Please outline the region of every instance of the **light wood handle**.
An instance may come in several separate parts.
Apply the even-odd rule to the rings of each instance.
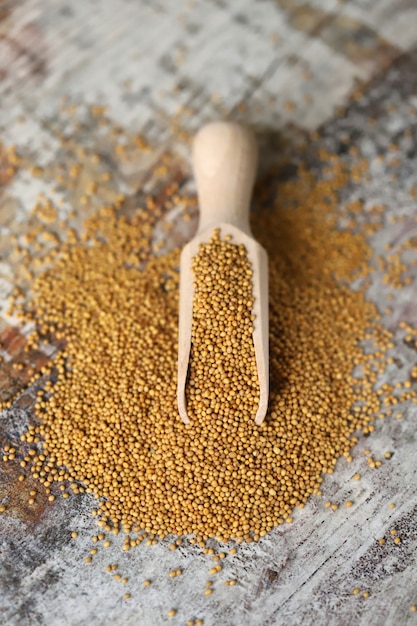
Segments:
[[[193,146],[193,167],[198,191],[200,214],[198,233],[222,223],[232,224],[250,236],[249,215],[250,202],[257,169],[257,147],[254,135],[249,129],[235,123],[227,122],[214,122],[204,126],[196,135]]]

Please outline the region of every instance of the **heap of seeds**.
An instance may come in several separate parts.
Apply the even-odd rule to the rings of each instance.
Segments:
[[[237,421],[240,425],[255,417],[259,401],[259,388],[253,340],[253,322],[252,318],[253,300],[252,270],[244,244],[235,245],[228,236],[221,240],[219,230],[215,230],[210,242],[200,245],[199,252],[193,260],[194,288],[192,335],[188,382],[186,387],[187,409],[191,421],[197,426],[204,423],[208,426],[214,420],[223,428],[229,429],[229,422]]]
[[[391,334],[378,324],[378,310],[365,299],[367,268],[371,253],[364,236],[355,233],[356,205],[340,211],[338,191],[361,176],[361,162],[350,169],[337,158],[321,155],[328,163],[324,181],[300,167],[296,179],[280,185],[278,201],[275,177],[258,188],[259,206],[252,222],[256,237],[268,250],[270,270],[270,398],[268,415],[261,426],[254,425],[253,412],[258,392],[252,345],[242,340],[251,333],[250,305],[253,296],[247,279],[236,299],[236,316],[229,307],[226,322],[235,328],[231,336],[225,329],[216,336],[217,310],[205,307],[208,286],[210,250],[221,251],[218,273],[234,258],[232,270],[250,277],[246,256],[233,244],[215,237],[194,261],[201,311],[196,310],[196,319],[212,326],[211,339],[195,326],[189,405],[193,423],[185,427],[177,413],[176,394],[179,250],[155,257],[152,251],[153,228],[161,208],[152,200],[129,219],[119,215],[120,203],[106,205],[86,221],[81,239],[72,230],[65,244],[58,245],[53,265],[36,279],[29,309],[15,308],[25,320],[35,321],[37,329],[29,345],[47,341],[66,343],[53,364],[51,378],[44,367],[45,382],[36,406],[37,422],[22,439],[33,448],[27,457],[34,475],[52,492],[57,481],[68,485],[77,493],[86,490],[99,498],[98,514],[106,528],[142,529],[161,537],[171,533],[253,541],[291,517],[295,505],[303,506],[310,494],[318,492],[324,472],[331,473],[339,456],[349,459],[356,429],[372,432],[375,415],[384,416],[396,402],[416,397],[409,386],[397,391],[386,385],[374,391],[378,376],[390,361],[387,354],[392,344]],[[204,345],[231,354],[231,370],[205,371]],[[362,280],[362,287],[354,291],[349,286],[351,279]],[[362,347],[362,340],[372,340],[374,352]],[[341,217],[351,219],[345,228],[339,227]],[[197,392],[205,383],[208,396]],[[414,330],[407,328],[411,340],[416,340]],[[371,217],[382,218],[377,207]],[[40,439],[42,450],[35,450]]]

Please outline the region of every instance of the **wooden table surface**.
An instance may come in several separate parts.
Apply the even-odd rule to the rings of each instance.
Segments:
[[[4,362],[0,377],[1,400],[25,389],[28,373],[12,374],[10,364],[22,355],[29,326],[20,332],[15,329],[16,321],[6,316],[7,302],[19,269],[12,242],[36,222],[31,212],[40,191],[51,191],[44,177],[28,174],[29,169],[10,177],[4,163],[4,147],[13,144],[29,163],[48,169],[63,151],[59,138],[70,127],[78,147],[99,147],[106,141],[89,106],[102,104],[119,135],[141,135],[154,149],[118,167],[110,160],[120,193],[133,196],[144,179],[151,190],[154,183],[149,173],[167,152],[173,153],[174,173],[186,184],[190,174],[188,163],[189,136],[204,121],[226,117],[251,123],[263,138],[279,136],[282,148],[318,129],[324,145],[336,152],[345,135],[359,141],[372,162],[374,187],[362,193],[387,205],[387,223],[372,242],[377,250],[405,235],[388,217],[405,216],[408,236],[416,236],[416,201],[408,192],[417,182],[417,51],[417,6],[414,0],[269,0],[229,2],[225,0],[101,0],[4,0],[0,4],[0,214],[0,329]],[[121,537],[116,538],[111,553],[97,557],[93,568],[83,563],[97,528],[90,512],[94,504],[86,494],[39,504],[35,511],[27,507],[27,495],[11,463],[0,464],[0,500],[9,506],[0,517],[0,623],[6,625],[77,625],[154,626],[185,623],[193,616],[202,617],[206,626],[390,625],[417,624],[417,613],[410,612],[410,604],[417,604],[417,413],[415,405],[403,406],[405,419],[377,422],[371,437],[359,439],[350,464],[342,460],[323,484],[324,498],[313,497],[290,525],[280,526],[256,545],[243,545],[225,569],[240,582],[233,588],[221,586],[210,599],[201,594],[211,559],[194,546],[186,545],[171,553],[165,542],[120,554]],[[400,375],[415,365],[415,353],[405,346],[398,325],[400,318],[417,325],[417,292],[415,280],[408,287],[396,290],[393,314],[384,320],[397,337],[393,354]],[[17,441],[30,419],[35,394],[29,388],[0,417],[0,444]],[[377,165],[377,157],[408,128],[412,130],[408,145],[403,144],[395,180]],[[123,601],[121,587],[106,574],[103,566],[119,559],[131,583],[132,601]],[[71,207],[64,201],[59,208],[62,219],[74,210],[74,225],[85,210],[75,189]],[[368,469],[363,449],[370,448],[375,458],[383,458],[387,449],[396,453],[376,471]],[[349,495],[355,506],[330,513],[324,506],[325,498],[343,502]],[[402,538],[401,548],[392,542],[380,547],[377,540],[395,526]],[[382,306],[383,295],[377,287],[377,272],[368,296]],[[50,359],[52,351],[32,355],[35,370]],[[166,575],[172,567],[183,567],[184,575],[172,580]],[[369,590],[369,599],[351,595],[354,587]],[[75,122],[64,109],[75,105],[80,113]],[[144,593],[143,582],[147,577],[157,582]],[[178,615],[168,621],[167,610],[176,606]],[[362,473],[362,480],[352,483],[354,472]],[[335,114],[341,105],[347,107],[343,116]],[[80,534],[75,542],[69,535],[74,529]],[[324,173],[317,163],[317,177]]]

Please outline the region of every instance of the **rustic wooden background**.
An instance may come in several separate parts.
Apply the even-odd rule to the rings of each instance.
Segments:
[[[417,51],[417,6],[415,0],[238,0],[142,0],[1,0],[0,5],[0,143],[14,146],[32,164],[48,167],[60,153],[59,133],[65,131],[61,113],[66,104],[104,105],[113,124],[143,137],[155,148],[115,173],[120,191],[129,195],[166,151],[176,154],[183,177],[188,178],[188,137],[202,122],[227,116],[253,124],[261,137],[278,135],[296,142],[318,128],[324,145],[337,152],[342,136],[361,142],[371,162],[374,187],[365,193],[388,206],[387,225],[373,240],[376,251],[406,235],[415,237],[417,204],[410,191],[417,183]],[[378,422],[374,433],[357,444],[351,465],[341,460],[334,475],[326,477],[323,487],[325,498],[313,498],[288,526],[278,528],[258,544],[239,547],[237,556],[227,560],[223,576],[239,580],[234,588],[219,584],[210,598],[202,593],[212,559],[188,544],[171,553],[164,544],[118,553],[122,537],[115,541],[111,552],[99,553],[92,568],[83,563],[97,529],[91,514],[92,502],[84,494],[51,503],[41,499],[35,508],[26,506],[31,482],[17,483],[19,471],[10,463],[0,464],[0,500],[7,503],[7,511],[0,516],[0,623],[7,625],[78,625],[157,626],[168,622],[167,610],[179,609],[171,624],[185,624],[189,618],[202,618],[207,626],[390,625],[417,624],[409,605],[417,604],[417,438],[417,412],[414,406],[404,406],[404,419]],[[22,172],[12,176],[0,162],[0,329],[4,362],[0,376],[0,393],[2,400],[23,389],[32,369],[39,369],[53,353],[37,352],[21,372],[13,372],[13,362],[21,359],[28,327],[20,333],[6,313],[6,301],[20,269],[12,244],[33,222],[31,211],[39,192],[46,191],[44,179]],[[398,336],[393,354],[398,368],[391,375],[398,378],[415,363],[415,353],[406,346],[397,324],[401,318],[417,325],[417,291],[413,273],[411,285],[395,292],[394,311],[385,321]],[[34,396],[30,389],[0,415],[1,444],[16,442],[28,423]],[[378,162],[378,155],[394,142],[400,146],[395,176]],[[77,141],[88,149],[92,137],[99,137],[93,118],[86,116]],[[109,562],[118,562],[130,582],[124,590],[103,569]],[[326,498],[342,502],[350,497],[355,506],[331,512],[323,506]],[[370,295],[384,310],[386,303],[376,275]],[[60,218],[82,211],[75,193],[74,206],[60,205]],[[384,461],[378,471],[369,469],[363,450]],[[396,528],[403,542],[395,546],[388,530]],[[181,566],[183,576],[169,580],[168,571]],[[369,598],[351,594],[354,587],[369,591]],[[142,586],[146,577],[156,582],[146,590]],[[351,481],[355,471],[363,474],[360,482]],[[124,591],[132,592],[131,601],[122,600]],[[347,106],[343,117],[336,114],[341,105]],[[383,457],[386,450],[394,453],[389,462]],[[383,547],[376,540],[384,535],[388,540]],[[401,225],[388,219],[403,215]],[[76,541],[69,536],[74,529],[80,534]]]

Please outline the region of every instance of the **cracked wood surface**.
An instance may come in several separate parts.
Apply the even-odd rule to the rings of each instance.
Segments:
[[[408,191],[417,185],[417,84],[416,80],[417,8],[412,0],[325,0],[197,1],[175,2],[112,0],[59,1],[7,0],[0,5],[0,141],[14,144],[34,163],[49,168],[60,153],[59,132],[65,131],[57,113],[65,96],[72,103],[105,105],[113,123],[145,137],[156,149],[126,164],[116,173],[120,192],[133,196],[141,181],[154,190],[155,184],[149,173],[168,150],[176,155],[178,166],[171,176],[188,185],[188,137],[206,120],[228,117],[252,124],[259,133],[265,169],[279,148],[291,154],[291,144],[320,128],[319,141],[333,152],[345,151],[347,142],[356,140],[371,161],[372,182],[362,189],[364,200],[386,204],[386,225],[372,240],[375,252],[417,234],[416,203]],[[351,465],[340,459],[334,473],[323,481],[324,500],[313,496],[291,525],[277,528],[256,545],[243,545],[225,565],[224,577],[239,580],[233,589],[220,584],[208,599],[201,594],[211,562],[196,546],[185,545],[170,553],[165,542],[121,554],[121,537],[114,538],[112,552],[100,551],[92,569],[83,563],[97,529],[90,512],[94,503],[84,494],[51,503],[43,495],[34,510],[27,505],[30,479],[20,485],[17,465],[0,462],[0,499],[8,502],[8,511],[0,516],[1,574],[0,622],[5,625],[156,625],[168,623],[167,610],[179,608],[170,624],[185,624],[191,617],[203,618],[205,626],[346,625],[380,626],[417,623],[417,615],[408,609],[417,602],[417,502],[416,407],[405,405],[404,419],[378,421],[370,438],[362,437],[353,451]],[[26,230],[38,192],[46,190],[43,180],[21,174],[9,180],[0,155],[0,182],[3,186],[0,214],[0,330],[5,361],[0,376],[1,398],[23,390],[30,376],[27,368],[15,375],[10,364],[22,356],[28,328],[18,332],[5,314],[17,263],[12,251],[11,237]],[[393,368],[386,380],[397,380],[416,363],[416,355],[405,342],[397,323],[402,319],[417,325],[417,292],[414,283],[396,292],[392,313],[383,320],[396,334]],[[35,396],[31,389],[0,415],[1,442],[15,442],[28,424]],[[132,602],[123,602],[121,588],[103,571],[108,562],[119,562],[131,582]],[[378,155],[394,142],[400,145],[400,159],[394,175],[378,162]],[[375,271],[368,296],[385,310],[387,293]],[[88,150],[94,121],[89,116],[80,121],[79,144]],[[394,455],[377,470],[369,470],[363,450],[369,448],[376,459],[391,451]],[[31,355],[30,368],[39,369],[54,354],[51,349]],[[331,512],[323,507],[325,498],[340,502],[352,498],[354,506]],[[61,218],[74,208],[77,216],[84,210],[75,191],[73,206],[61,205]],[[403,541],[398,547],[389,538],[389,530],[395,527]],[[369,599],[351,595],[354,587],[370,591]],[[170,580],[167,572],[182,566],[183,576]],[[325,175],[321,163],[313,163],[319,177]],[[341,105],[348,107],[342,117],[335,114]],[[398,215],[405,216],[401,224],[389,220]],[[354,472],[362,473],[361,481],[351,481]],[[71,539],[70,531],[78,530],[78,540]],[[156,582],[143,590],[144,579]],[[100,148],[99,129],[93,137]],[[388,536],[384,547],[376,539]]]

